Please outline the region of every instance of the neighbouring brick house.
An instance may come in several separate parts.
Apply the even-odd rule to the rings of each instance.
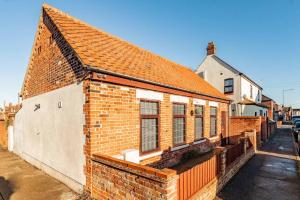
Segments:
[[[42,10],[29,64],[22,88],[22,109],[17,113],[15,121],[15,140],[14,151],[28,161],[65,183],[76,191],[85,190],[97,199],[144,199],[148,198],[159,199],[177,199],[177,188],[181,182],[177,180],[179,176],[171,169],[180,166],[182,160],[209,152],[215,152],[215,147],[220,144],[222,137],[228,137],[228,107],[231,100],[197,75],[192,70],[161,57],[93,27],[66,14],[48,5],[44,5]],[[206,162],[207,175],[203,176],[206,182],[202,182],[202,186],[207,184],[205,195],[212,199],[217,189],[216,168],[217,159],[214,153]]]
[[[262,95],[262,104],[268,107],[268,115],[269,119],[274,120],[277,118],[275,114],[278,110],[276,106],[276,102],[272,99],[266,96],[267,95]]]

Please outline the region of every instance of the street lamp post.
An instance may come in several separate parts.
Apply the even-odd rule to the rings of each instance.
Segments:
[[[284,89],[282,90],[283,94],[282,92],[283,96],[283,106],[284,108],[285,100],[285,92],[295,90],[291,88],[292,89]]]

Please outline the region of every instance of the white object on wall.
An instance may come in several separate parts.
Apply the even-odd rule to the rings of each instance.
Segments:
[[[187,97],[176,95],[170,95],[170,100],[171,102],[186,103],[186,104],[189,103],[189,98]]]
[[[9,151],[13,151],[14,141],[14,134],[13,136],[14,131],[13,126],[9,125],[11,126],[8,126],[8,149]]]
[[[201,99],[196,99],[195,97],[193,100],[193,104],[196,105],[206,105],[206,101]]]
[[[217,102],[209,101],[209,106],[216,107],[218,107],[218,103]]]
[[[142,99],[146,99],[153,100],[163,101],[163,93],[153,91],[149,90],[136,89],[136,98]]]
[[[123,151],[122,150],[123,157],[124,155],[124,160],[135,163],[139,163],[140,159],[139,154],[139,150],[133,149],[128,149]]]

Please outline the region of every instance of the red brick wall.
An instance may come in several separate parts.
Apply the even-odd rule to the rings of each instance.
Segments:
[[[92,169],[92,188],[91,197],[97,199],[134,199],[164,199],[175,200],[177,196],[176,190],[178,177],[175,171],[167,169],[163,170],[159,170],[144,166],[99,155],[95,155],[93,158]]]
[[[87,99],[86,97],[87,104],[85,106],[89,111],[86,116],[86,131],[89,131],[91,141],[90,146],[90,154],[97,153],[108,155],[120,154],[122,150],[130,148],[139,149],[140,141],[140,127],[139,104],[139,99],[136,99],[136,93],[134,88],[125,87],[97,82],[91,80],[91,84],[86,84]],[[161,150],[167,150],[168,148],[173,146],[172,135],[172,105],[169,94],[164,94],[164,99],[160,104],[160,140]],[[194,141],[194,117],[190,114],[194,107],[191,98],[187,108],[186,144]],[[209,138],[210,122],[210,118],[208,102],[205,108],[205,129],[204,136]],[[221,111],[227,111],[227,104],[223,103],[219,103],[218,112],[218,136],[220,136],[221,128]]]
[[[45,13],[44,13],[39,24],[38,29],[36,35],[35,43],[33,47],[31,59],[27,72],[24,83],[23,98],[24,99],[56,89],[57,89],[76,82],[83,73],[82,66],[80,62],[71,48],[64,39],[55,26],[48,17]],[[54,39],[52,43],[50,43],[50,38],[53,36]]]
[[[112,155],[121,154],[122,151],[128,149],[139,149],[140,145],[140,126],[139,103],[139,99],[136,99],[136,89],[112,84],[102,83],[98,81],[92,81],[86,80],[84,83],[84,91],[86,95],[86,103],[84,107],[86,122],[84,127],[84,131],[87,136],[85,150],[87,157],[86,173],[87,177],[87,186],[91,186],[91,169],[92,167],[90,159],[91,155],[95,153],[100,153],[106,155]],[[168,151],[170,147],[173,147],[172,132],[172,104],[170,101],[170,94],[165,93],[163,101],[160,104],[160,151]],[[195,109],[191,97],[187,105],[186,132],[186,143],[190,143],[194,142],[194,116],[191,116],[191,111]],[[218,121],[217,125],[218,135],[212,142],[216,142],[220,141],[221,127],[221,111],[227,111],[228,107],[226,103],[219,103],[218,110]],[[207,100],[207,104],[205,107],[205,115],[204,119],[205,123],[205,127],[204,136],[209,138],[210,122],[209,106]],[[160,156],[141,161],[145,165],[160,160]]]
[[[273,116],[274,102],[272,101],[265,101],[261,103],[264,104],[262,105],[268,106],[268,115],[269,119],[272,119],[273,121]]]
[[[2,120],[0,122],[0,148],[7,149],[8,136],[7,135],[7,125],[6,121]]]
[[[268,123],[267,118],[261,117],[261,140],[265,142],[268,140]]]
[[[229,120],[230,125],[229,132],[229,138],[230,142],[235,143],[237,138],[243,133],[243,132],[248,131],[255,129],[256,130],[257,138],[257,146],[260,146],[261,134],[262,129],[261,128],[261,117],[247,116],[239,116],[237,117],[230,117],[230,122]]]

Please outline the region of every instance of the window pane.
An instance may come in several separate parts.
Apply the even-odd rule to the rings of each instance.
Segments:
[[[233,86],[233,79],[228,79],[224,81],[224,86]]]
[[[215,136],[217,132],[216,133],[216,128],[217,122],[215,117],[211,117],[210,120],[210,134],[211,136]]]
[[[181,104],[173,104],[173,115],[185,115],[185,105]]]
[[[195,115],[201,115],[202,117],[203,113],[203,106],[196,106],[195,109]]]
[[[216,116],[217,114],[217,109],[213,107],[211,107],[210,110],[210,115]]]
[[[157,115],[158,113],[158,103],[156,102],[151,102],[144,101],[140,102],[141,104],[141,114],[144,115]]]
[[[231,86],[226,86],[224,89],[225,94],[227,92],[233,92],[233,87]]]
[[[174,144],[179,144],[184,142],[185,125],[185,121],[184,118],[174,118],[173,121],[173,138]]]
[[[142,151],[149,151],[158,148],[158,120],[156,119],[142,119]]]
[[[203,119],[202,117],[199,117],[195,118],[195,138],[198,139],[202,138],[203,136]]]

